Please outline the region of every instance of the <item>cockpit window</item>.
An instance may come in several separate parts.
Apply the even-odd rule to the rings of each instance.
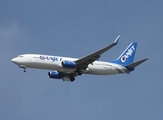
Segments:
[[[22,55],[18,56],[22,58],[23,56]]]

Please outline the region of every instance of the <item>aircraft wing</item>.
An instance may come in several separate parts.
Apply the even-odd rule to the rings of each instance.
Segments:
[[[85,70],[86,69],[88,65],[93,63],[95,61],[99,59],[101,55],[102,54],[117,44],[120,37],[120,35],[119,35],[112,44],[109,45],[95,52],[84,57],[79,59],[76,61],[75,61],[77,65],[79,70],[82,70],[80,69]]]

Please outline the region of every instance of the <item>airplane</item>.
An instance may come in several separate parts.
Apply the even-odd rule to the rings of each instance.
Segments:
[[[77,58],[63,57],[59,56],[55,56],[39,54],[24,54],[10,60],[21,68],[23,68],[25,73],[27,71],[26,68],[31,68],[42,69],[53,70],[48,72],[48,77],[50,78],[57,79],[61,79],[64,81],[70,81],[72,82],[76,79],[74,78],[83,74],[103,75],[122,74],[127,73],[125,74],[129,74],[132,70],[133,72],[135,68],[136,67],[147,60],[149,59],[147,58],[143,59],[136,62],[133,62],[137,46],[137,43],[133,42],[129,45],[119,57],[115,60],[109,61],[110,62],[99,61],[99,59],[103,53],[110,49],[118,43],[120,36],[120,34],[114,41],[113,43],[93,53],[78,59]]]

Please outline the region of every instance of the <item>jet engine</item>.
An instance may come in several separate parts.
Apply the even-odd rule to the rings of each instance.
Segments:
[[[69,61],[65,60],[61,62],[62,66],[65,68],[73,68],[71,69],[76,68],[76,63],[72,61]]]
[[[62,74],[57,71],[52,71],[48,72],[48,77],[51,78],[58,79],[62,79],[63,75],[62,77]]]
[[[61,73],[57,71],[50,71],[49,73],[48,71],[48,76],[49,78],[58,79],[62,79],[64,81],[69,81],[73,82],[75,79],[75,77],[74,76],[66,75],[66,76]]]

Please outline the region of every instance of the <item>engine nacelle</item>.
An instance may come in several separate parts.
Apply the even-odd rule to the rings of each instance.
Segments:
[[[64,68],[73,68],[71,69],[76,68],[76,63],[72,61],[71,61],[63,60],[65,61],[61,61],[63,62],[61,63]]]
[[[51,78],[58,79],[62,79],[63,75],[62,77],[62,74],[57,71],[52,71],[48,72],[48,77]]]

